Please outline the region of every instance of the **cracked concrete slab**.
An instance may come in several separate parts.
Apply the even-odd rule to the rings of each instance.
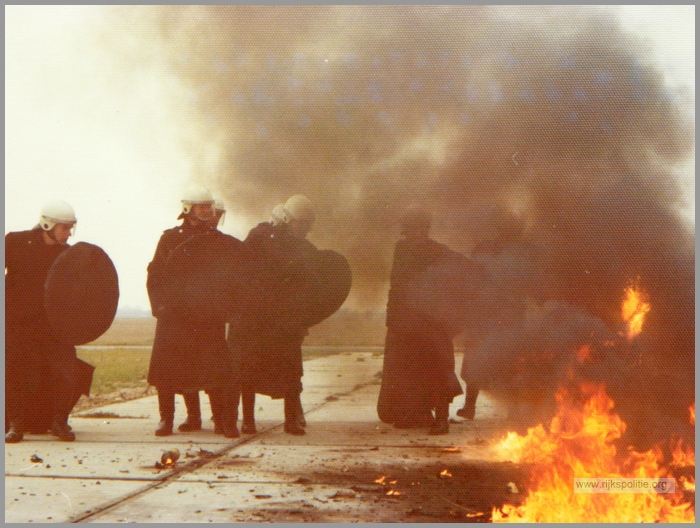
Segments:
[[[5,446],[5,522],[444,522],[485,520],[492,503],[508,499],[506,483],[520,478],[522,469],[497,459],[487,444],[507,431],[507,411],[484,394],[478,402],[476,421],[453,420],[448,435],[431,437],[426,429],[400,430],[379,421],[376,414],[382,358],[361,349],[305,362],[302,399],[307,424],[305,436],[292,436],[283,432],[283,401],[257,395],[256,402],[257,434],[228,439],[213,433],[208,398],[200,393],[204,430],[157,438],[153,433],[159,420],[156,395],[112,404],[72,415],[70,422],[78,439],[72,443],[60,442],[47,435],[27,435],[24,442]],[[174,465],[159,470],[155,466],[164,450],[178,448],[181,457]],[[185,418],[184,402],[177,397],[176,424]],[[453,418],[463,399],[457,397],[449,412]],[[450,480],[439,476],[447,468],[455,474]],[[31,462],[34,454],[42,462]]]

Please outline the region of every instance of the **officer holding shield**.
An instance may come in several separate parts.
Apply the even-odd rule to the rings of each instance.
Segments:
[[[73,233],[77,221],[73,208],[64,201],[51,201],[42,208],[39,225],[28,231],[8,233],[5,238],[6,332],[5,362],[6,420],[9,419],[9,432],[6,425],[5,443],[19,443],[27,432],[46,432],[48,423],[52,434],[63,441],[74,441],[75,435],[68,424],[68,416],[81,394],[77,386],[76,350],[74,346],[58,341],[48,319],[45,307],[44,285],[54,261],[70,247],[66,242]]]
[[[257,293],[247,312],[233,326],[228,339],[239,364],[241,389],[244,395],[244,432],[255,432],[255,426],[252,414],[250,395],[256,393],[265,394],[274,399],[284,398],[285,432],[292,435],[305,435],[305,422],[300,399],[303,371],[301,346],[309,328],[299,308],[308,297],[309,287],[306,266],[318,250],[306,237],[316,219],[312,202],[304,195],[294,195],[286,201],[280,214],[279,207],[274,209],[272,222],[260,224],[250,232],[244,243],[250,249],[256,270],[255,279],[258,288]],[[283,216],[283,222],[276,221],[274,216]]]
[[[440,436],[449,432],[449,405],[454,397],[463,392],[454,372],[454,349],[451,334],[444,323],[421,311],[421,307],[412,299],[412,285],[429,266],[455,254],[448,247],[429,238],[432,219],[428,212],[420,209],[409,209],[401,219],[401,238],[396,244],[390,279],[390,286],[386,318],[387,331],[383,367],[383,374],[378,403],[378,416],[384,423],[393,423],[396,428],[412,428],[429,427],[429,434]]]
[[[214,222],[214,199],[206,188],[196,185],[186,188],[182,201],[182,225],[166,230],[160,238],[154,257],[148,268],[147,287],[153,315],[158,318],[148,378],[148,382],[157,388],[161,420],[155,432],[158,437],[172,435],[175,406],[175,394],[180,392],[184,396],[188,414],[187,420],[178,428],[182,431],[192,431],[201,429],[201,419],[198,392],[203,389],[209,393],[217,425],[226,437],[239,437],[236,425],[237,416],[232,414],[232,386],[235,380],[225,339],[225,316],[219,320],[215,317],[201,316],[186,309],[177,300],[182,284],[175,285],[177,269],[172,267],[171,259],[181,246],[202,236],[208,237],[203,247],[214,246],[217,238],[231,238],[218,231]]]

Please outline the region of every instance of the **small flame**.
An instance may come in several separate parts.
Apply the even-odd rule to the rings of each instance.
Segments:
[[[631,287],[625,290],[626,297],[622,305],[622,318],[627,324],[627,328],[626,335],[629,341],[641,333],[645,316],[651,309],[650,304],[646,301],[642,292]]]
[[[678,467],[695,467],[695,454],[693,448],[684,444],[682,439],[678,439],[672,451],[672,460],[671,465]]]
[[[686,477],[682,476],[678,478],[680,483],[681,489],[682,489],[686,491],[695,491],[695,480],[691,477],[690,476],[690,480],[685,478]]]
[[[689,407],[690,417],[690,423],[693,425],[695,425],[695,403],[694,403]]]
[[[391,496],[397,496],[402,495],[402,493],[398,491],[389,489],[386,493],[386,495]]]
[[[373,482],[384,485],[387,477],[385,476],[383,476],[378,479],[377,479]]]
[[[445,469],[439,473],[441,478],[445,478],[452,477],[452,474],[446,469]]]
[[[485,514],[482,512],[477,512],[475,513],[467,513],[465,517],[470,518],[482,516]]]

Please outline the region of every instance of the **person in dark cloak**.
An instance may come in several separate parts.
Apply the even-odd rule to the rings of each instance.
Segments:
[[[26,433],[50,433],[62,441],[75,441],[75,435],[68,423],[69,414],[80,397],[78,363],[75,347],[58,341],[49,323],[44,305],[44,286],[50,269],[57,257],[70,247],[66,241],[73,233],[77,221],[73,208],[64,201],[48,202],[42,209],[39,224],[29,231],[11,232],[5,236],[5,305],[6,309],[5,344],[6,443],[19,443]]]
[[[477,342],[487,334],[501,328],[509,328],[521,323],[525,317],[526,303],[526,281],[519,276],[507,284],[502,268],[509,260],[528,262],[526,248],[523,239],[525,228],[524,219],[504,209],[497,209],[494,214],[495,236],[477,243],[472,250],[471,257],[473,261],[482,265],[488,270],[489,279],[482,291],[480,302],[480,321],[471,333],[471,346],[467,346],[461,369],[460,376],[466,383],[465,401],[463,407],[456,412],[457,416],[470,420],[474,419],[476,412],[476,403],[480,392],[489,382],[487,374],[474,365],[490,364],[489,359],[484,357],[474,357]]]
[[[306,238],[316,218],[311,201],[303,195],[295,195],[285,202],[283,209],[284,222],[261,223],[251,231],[244,242],[251,251],[256,268],[257,299],[248,312],[230,326],[229,343],[237,359],[240,383],[239,387],[244,397],[243,406],[244,423],[242,430],[246,433],[255,433],[254,410],[254,393],[263,394],[275,399],[284,398],[285,432],[292,435],[305,435],[305,423],[301,401],[303,368],[301,347],[308,330],[294,302],[308,294],[308,278],[305,273],[305,265],[317,250]]]
[[[257,364],[259,359],[249,354],[241,354],[241,348],[236,346],[236,342],[242,339],[252,339],[252,334],[244,329],[242,325],[255,325],[255,313],[259,312],[260,308],[252,308],[252,317],[239,317],[234,321],[229,321],[229,331],[227,338],[230,347],[237,355],[238,360],[239,382],[237,387],[242,410],[243,420],[241,430],[242,434],[253,434],[257,433],[255,422],[255,373],[259,370]],[[257,259],[260,262],[260,255],[268,251],[264,246],[275,243],[275,239],[288,227],[284,222],[284,202],[274,207],[268,222],[262,222],[252,229],[244,242],[255,251]],[[300,417],[303,421],[303,412]]]
[[[183,393],[183,398],[186,403],[186,408],[188,413],[187,420],[178,426],[178,430],[182,432],[198,431],[202,429],[201,409],[200,405],[199,392]],[[216,390],[212,398],[212,394],[208,393],[212,415],[212,421],[215,425],[214,430],[215,434],[224,434],[223,425],[222,427],[223,419],[219,417],[225,412],[220,408]],[[226,210],[225,205],[222,201],[215,200],[214,205],[214,213],[209,221],[210,228],[218,231],[218,227],[224,223]]]
[[[398,428],[412,428],[429,427],[429,433],[433,435],[447,434],[449,430],[449,405],[454,397],[463,392],[455,374],[454,347],[450,334],[442,324],[421,311],[411,299],[410,291],[411,285],[429,266],[455,253],[447,247],[429,238],[431,218],[427,212],[413,208],[405,214],[401,222],[401,238],[396,245],[392,267],[386,321],[387,330],[381,386],[378,403],[378,416],[383,422],[392,424]]]
[[[198,318],[186,313],[173,303],[171,286],[173,279],[168,267],[168,260],[178,246],[197,236],[226,236],[212,226],[214,200],[208,190],[199,186],[191,186],[185,190],[183,200],[182,225],[166,230],[160,238],[154,257],[148,268],[147,287],[153,315],[158,319],[147,381],[158,389],[160,421],[155,433],[157,437],[172,435],[175,409],[175,393],[183,394],[187,410],[187,420],[179,427],[180,431],[193,431],[201,429],[201,414],[198,392],[203,389],[208,392],[219,431],[229,438],[238,437],[237,417],[232,404],[233,392],[231,388],[235,382],[232,362],[226,345],[225,328],[225,319],[219,320]]]

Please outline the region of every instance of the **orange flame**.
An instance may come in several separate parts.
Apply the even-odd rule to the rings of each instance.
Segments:
[[[547,430],[542,424],[530,429],[525,437],[510,432],[497,449],[506,459],[535,465],[537,477],[533,482],[533,488],[521,506],[506,505],[500,510],[493,508],[492,521],[500,522],[695,522],[694,506],[684,501],[683,492],[679,489],[673,494],[592,494],[574,493],[574,478],[660,478],[673,476],[663,464],[662,450],[656,447],[645,453],[637,453],[630,449],[626,459],[621,461],[614,443],[625,431],[626,425],[619,416],[611,412],[614,404],[601,385],[583,384],[580,390],[588,398],[582,408],[574,404],[574,398],[564,389],[557,393],[558,411]]]
[[[694,403],[689,407],[690,417],[690,423],[693,425],[695,425],[695,403]]]
[[[682,489],[688,491],[695,491],[695,482],[694,478],[691,477],[688,479],[682,475],[679,479],[680,484]]]
[[[440,477],[443,478],[447,478],[452,477],[452,474],[446,469],[444,469],[444,470],[440,472]]]
[[[631,287],[625,290],[626,297],[622,305],[622,318],[627,324],[627,328],[626,335],[629,341],[641,333],[645,316],[651,309],[650,304],[646,301],[642,292]]]

